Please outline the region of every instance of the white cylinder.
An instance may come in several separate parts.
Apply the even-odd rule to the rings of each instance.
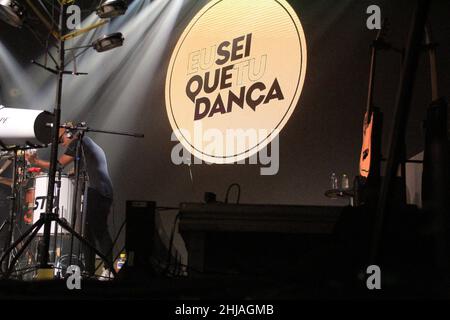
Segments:
[[[8,108],[0,105],[0,141],[3,145],[8,146],[44,145],[50,143],[52,139],[51,134],[51,125],[54,119],[54,115],[48,111],[24,109]]]

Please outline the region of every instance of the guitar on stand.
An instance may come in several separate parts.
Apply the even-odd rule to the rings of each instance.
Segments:
[[[379,184],[380,176],[381,148],[382,127],[383,117],[382,113],[379,108],[375,107],[373,101],[375,82],[375,74],[378,50],[389,49],[390,45],[383,38],[386,32],[386,23],[384,22],[382,27],[378,32],[376,38],[371,45],[370,62],[368,90],[366,109],[363,126],[363,133],[362,146],[359,164],[359,175],[355,179],[355,184],[354,188],[355,196],[354,202],[356,206],[364,204],[370,196],[372,190],[376,191]]]
[[[370,234],[373,224],[373,212],[377,202],[381,181],[381,143],[382,137],[383,115],[379,108],[375,107],[374,102],[375,78],[378,53],[382,50],[391,50],[402,53],[402,51],[391,46],[384,38],[388,28],[385,20],[382,27],[378,32],[370,47],[370,64],[367,99],[363,127],[363,136],[359,164],[359,174],[354,178],[353,195],[353,206],[346,207],[343,211],[338,222],[335,227],[334,232],[341,263],[337,267],[343,283],[353,283],[365,265],[368,258],[367,253],[370,247]]]

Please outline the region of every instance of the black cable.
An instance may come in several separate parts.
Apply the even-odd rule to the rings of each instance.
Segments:
[[[177,207],[156,207],[156,210],[161,211],[175,210],[179,210],[181,208]]]
[[[240,200],[241,188],[239,184],[237,183],[232,183],[228,188],[226,192],[225,201],[225,203],[229,203],[228,202],[229,193],[234,186],[238,188],[238,193],[237,197],[236,204],[239,204]]]
[[[113,230],[116,230],[115,217],[115,203],[113,200],[112,205],[112,218]]]
[[[178,213],[175,218],[171,234],[168,251],[168,256],[167,260],[166,273],[167,271],[168,273],[171,262],[172,250],[174,238],[176,227],[177,222],[180,217],[180,215],[182,214]]]
[[[175,265],[173,264],[169,266],[174,266],[183,267],[188,270],[194,271],[194,272],[206,275],[208,274],[213,275],[229,275],[236,276],[236,273],[230,272],[211,271],[205,272],[206,271],[201,271],[185,264],[180,263]],[[174,276],[176,276],[175,274]]]
[[[126,224],[126,220],[124,220],[118,231],[114,240],[113,243],[112,247],[109,253],[112,253],[113,251],[113,249],[123,229]]]
[[[179,217],[179,214],[176,215],[174,227],[172,231],[170,241],[169,248],[168,265],[170,264],[172,247],[173,246],[174,236],[176,225],[176,223]],[[112,254],[113,249],[117,242],[122,230],[126,224],[126,219],[122,224],[117,233],[115,238],[111,249],[108,253],[108,254]],[[174,210],[179,210],[179,207],[157,207],[156,209],[160,211],[162,211],[167,210],[165,211]],[[124,251],[125,247],[125,245],[124,245],[121,250],[119,250],[117,255],[113,258],[113,263],[119,258],[121,253]],[[94,272],[95,273],[103,264],[104,263],[100,263],[96,268]]]
[[[72,59],[71,60],[69,56],[68,62],[65,65],[65,67],[69,65],[71,63],[75,61],[76,61],[77,58],[83,54],[92,47],[88,47],[86,48],[85,48],[80,52],[75,55],[74,55]]]

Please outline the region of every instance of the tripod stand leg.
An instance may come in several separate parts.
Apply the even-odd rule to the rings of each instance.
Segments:
[[[8,219],[5,219],[1,226],[0,227],[0,233],[2,232],[6,225],[10,223]],[[5,242],[3,248],[3,252],[5,252],[10,244],[8,243],[6,239],[5,238]],[[3,269],[4,267],[2,263],[0,263],[0,269]]]
[[[13,167],[13,178],[11,188],[11,196],[9,197],[10,201],[9,215],[8,232],[8,238],[5,244],[5,251],[7,250],[7,246],[10,245],[13,240],[13,236],[17,207],[18,191],[16,183],[17,183],[18,171],[17,163],[18,161],[18,150],[16,149],[14,150]],[[10,254],[7,254],[8,259],[6,262],[6,267],[9,267],[10,263]],[[0,267],[4,265],[3,258],[0,262]]]
[[[6,273],[5,272],[5,277],[8,278],[9,278],[15,266],[15,265],[20,257],[29,245],[39,231],[41,226],[44,222],[42,221],[41,225],[33,230],[33,231],[27,239],[23,245],[19,250],[12,260]]]
[[[44,220],[40,219],[35,223],[15,241],[11,245],[10,247],[6,249],[2,256],[0,258],[0,264],[1,266],[3,262],[6,257],[8,257],[12,250],[17,247],[17,245],[23,241],[26,237],[35,231],[38,232],[38,231],[42,226],[44,222]]]
[[[71,228],[69,224],[56,217],[55,221],[63,228],[70,233],[76,238],[84,245],[88,247],[96,254],[102,259],[106,266],[110,266],[111,263],[112,265],[112,260],[110,263],[108,260],[106,256],[104,255],[85,239],[80,235],[72,228]],[[116,277],[116,273],[113,267],[111,266],[110,271]]]
[[[9,220],[10,219],[5,219],[1,225],[0,228],[0,233],[2,232],[6,225],[10,223]],[[4,244],[3,251],[5,251],[6,250],[9,244],[6,240]]]
[[[9,223],[8,219],[4,220],[4,221],[0,227],[0,233],[8,222]]]

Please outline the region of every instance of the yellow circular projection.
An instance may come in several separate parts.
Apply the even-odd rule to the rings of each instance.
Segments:
[[[213,0],[200,10],[184,30],[173,52],[169,65],[166,82],[166,109],[172,127],[177,137],[184,147],[195,156],[205,161],[213,163],[231,163],[245,159],[253,155],[263,148],[277,136],[292,115],[301,94],[305,78],[307,62],[307,50],[304,32],[298,16],[285,0]]]

